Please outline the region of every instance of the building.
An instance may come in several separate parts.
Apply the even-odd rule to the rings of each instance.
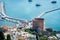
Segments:
[[[40,30],[45,31],[45,27],[44,20],[43,18],[35,18],[33,21],[33,29],[36,28],[38,28]]]
[[[55,35],[58,36],[56,37],[60,40],[60,33],[59,33]]]
[[[48,40],[58,40],[56,36],[50,36],[49,35]]]
[[[8,31],[9,27],[10,26],[3,26],[3,30],[4,29]]]

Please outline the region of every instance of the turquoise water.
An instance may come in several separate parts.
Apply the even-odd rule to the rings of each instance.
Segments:
[[[0,1],[4,1],[5,3],[5,7],[6,11],[5,9],[7,15],[13,17],[13,18],[17,18],[26,20],[30,20],[36,17],[41,13],[45,11],[46,11],[58,8],[60,7],[60,0],[32,0],[32,2],[28,2],[28,0],[0,0]],[[50,27],[54,29],[55,30],[60,30],[60,10],[58,10],[47,14],[42,17],[43,18],[45,19],[45,25],[46,27]],[[14,24],[15,23],[4,21],[5,20],[1,21],[0,20],[0,25],[6,25],[13,26]],[[56,1],[56,3],[51,3],[51,1]],[[36,4],[37,4],[41,5],[37,7]]]

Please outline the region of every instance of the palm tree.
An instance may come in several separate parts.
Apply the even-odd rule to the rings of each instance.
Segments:
[[[7,40],[11,40],[10,34],[7,34]]]

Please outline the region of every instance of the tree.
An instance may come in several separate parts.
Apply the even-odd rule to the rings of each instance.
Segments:
[[[54,31],[53,30],[52,35],[55,35],[56,37],[56,31]]]
[[[0,40],[4,40],[5,38],[4,34],[1,30],[0,32]]]
[[[34,34],[36,32],[31,29],[25,29],[25,32],[27,32],[31,34]]]
[[[7,40],[11,40],[10,34],[7,34]]]
[[[31,34],[35,34],[36,36],[36,40],[39,40],[39,34],[38,34],[40,30],[39,31],[39,26],[36,26],[32,29],[26,29],[25,31]]]
[[[53,32],[52,28],[47,28],[45,29],[49,32]]]
[[[48,40],[48,38],[45,34],[44,36],[40,37],[40,40]]]
[[[43,36],[42,32],[40,32],[38,33],[39,37]]]
[[[39,27],[40,26],[35,26],[35,28],[33,29],[35,32],[36,36],[36,40],[39,40],[39,36],[38,33],[40,32]]]

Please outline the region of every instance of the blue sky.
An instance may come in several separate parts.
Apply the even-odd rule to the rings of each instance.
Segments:
[[[7,15],[13,17],[13,18],[17,18],[26,20],[30,20],[36,17],[43,12],[46,11],[58,8],[60,7],[60,0],[32,0],[32,2],[28,2],[28,0],[0,0],[1,1],[5,2],[5,7],[6,11],[5,9]],[[58,10],[47,14],[42,17],[43,18],[45,19],[45,25],[46,27],[50,27],[54,29],[55,30],[60,30],[60,10]],[[57,3],[56,4],[52,4],[51,1],[56,1]],[[37,4],[41,5],[38,7],[35,5]],[[6,24],[7,23],[1,22],[2,24]],[[1,24],[0,23],[0,25],[1,25]]]

